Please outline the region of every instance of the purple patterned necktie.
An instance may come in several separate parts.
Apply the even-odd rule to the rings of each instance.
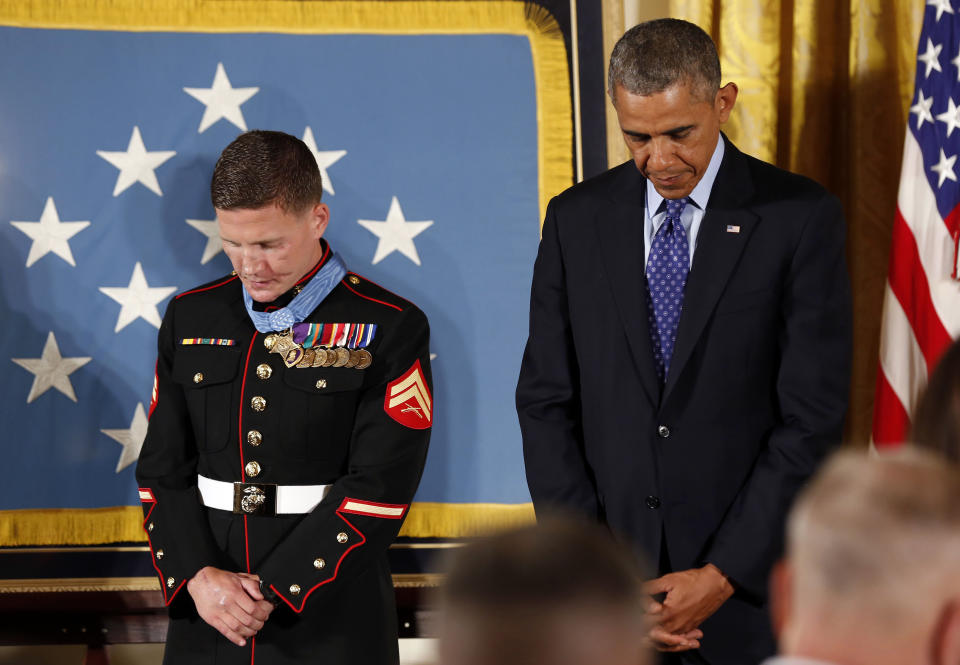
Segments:
[[[648,296],[648,321],[658,375],[662,384],[668,372],[676,338],[690,258],[687,234],[681,222],[681,214],[689,199],[685,197],[677,200],[666,200],[666,217],[652,240],[646,269]]]

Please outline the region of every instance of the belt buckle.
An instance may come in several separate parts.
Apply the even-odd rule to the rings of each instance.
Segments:
[[[234,482],[233,513],[237,514],[267,516],[276,516],[276,505],[277,485],[266,483],[250,483]]]

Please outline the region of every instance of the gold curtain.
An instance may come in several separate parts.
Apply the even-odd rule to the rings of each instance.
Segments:
[[[670,0],[670,15],[695,22],[711,34],[719,48],[724,82],[735,81],[741,92],[726,131],[739,148],[752,155],[813,178],[841,198],[847,217],[848,260],[853,286],[854,312],[854,351],[850,409],[847,418],[846,440],[853,445],[866,445],[870,435],[874,386],[878,357],[880,316],[907,114],[913,92],[916,50],[925,1],[915,0]]]

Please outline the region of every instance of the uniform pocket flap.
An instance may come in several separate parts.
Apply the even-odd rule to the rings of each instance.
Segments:
[[[283,380],[289,387],[316,394],[323,394],[347,391],[358,390],[363,382],[364,370],[359,370],[347,368],[303,368],[296,367],[283,370]]]
[[[231,381],[237,376],[240,359],[240,351],[237,347],[217,346],[192,347],[178,348],[175,356],[171,374],[175,382],[199,388],[224,383]]]

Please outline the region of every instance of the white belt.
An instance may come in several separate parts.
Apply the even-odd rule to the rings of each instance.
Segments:
[[[254,482],[246,483],[218,481],[198,474],[197,485],[204,505],[208,507],[243,514],[302,514],[311,512],[328,493],[331,485],[277,485]]]

